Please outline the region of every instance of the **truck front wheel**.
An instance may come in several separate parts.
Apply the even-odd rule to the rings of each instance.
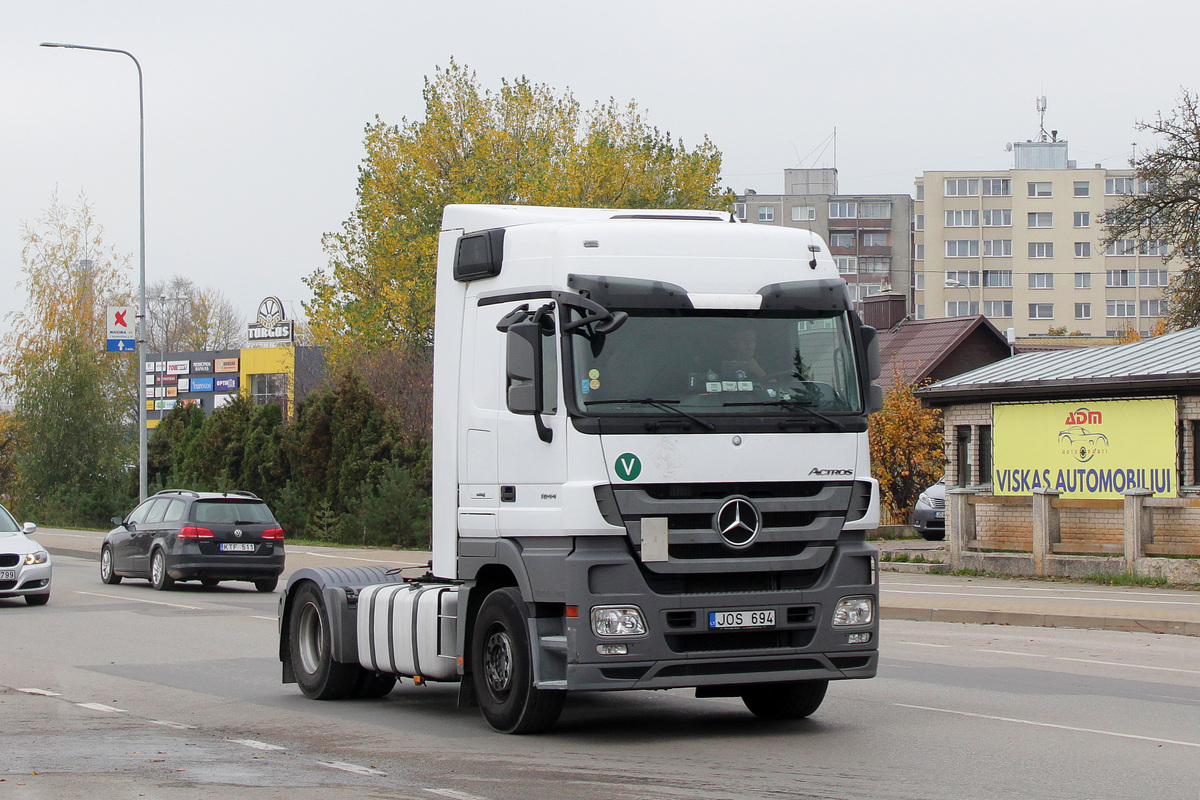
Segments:
[[[799,719],[808,717],[818,709],[824,699],[828,685],[828,680],[816,680],[788,683],[763,684],[747,687],[742,694],[743,702],[752,713],[761,718],[775,720]]]
[[[323,596],[315,584],[305,582],[298,590],[289,620],[289,656],[296,681],[306,697],[319,700],[345,698],[354,690],[359,677],[359,665],[336,662],[332,660],[331,631]]]
[[[474,628],[471,651],[471,674],[476,696],[485,719],[497,731],[516,734],[541,732],[550,729],[561,714],[566,692],[539,689],[533,685],[532,659],[525,604],[516,588],[506,587],[494,591],[483,600]]]

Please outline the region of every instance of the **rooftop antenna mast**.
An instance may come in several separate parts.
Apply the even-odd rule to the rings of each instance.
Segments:
[[[1048,136],[1044,124],[1045,113],[1047,108],[1047,101],[1044,95],[1037,98],[1037,108],[1040,118],[1040,125],[1039,142],[1048,142]]]

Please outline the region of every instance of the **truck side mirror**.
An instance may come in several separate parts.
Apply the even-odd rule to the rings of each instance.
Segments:
[[[515,414],[530,415],[542,413],[542,339],[540,322],[527,320],[509,325],[506,335],[507,401],[507,409]]]
[[[878,333],[875,328],[868,326],[863,326],[861,330],[864,344],[866,349],[865,355],[867,364],[868,376],[871,381],[877,380],[881,373],[881,361],[880,357]]]
[[[868,388],[868,413],[873,413],[881,411],[884,405],[884,393],[882,388],[877,384],[871,383]]]

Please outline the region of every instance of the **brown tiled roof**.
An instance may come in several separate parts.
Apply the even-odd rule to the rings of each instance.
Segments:
[[[993,336],[998,343],[1007,346],[1005,336],[983,316],[906,320],[890,330],[879,332],[882,373],[878,382],[886,390],[891,387],[898,370],[899,378],[907,383],[917,383],[928,379],[942,362],[974,333],[978,330],[984,337]]]

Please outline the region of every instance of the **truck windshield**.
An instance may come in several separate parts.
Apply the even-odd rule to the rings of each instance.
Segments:
[[[862,414],[862,400],[848,316],[844,312],[801,318],[776,312],[686,311],[631,310],[628,321],[615,332],[603,336],[585,328],[575,330],[571,343],[575,404],[581,412],[598,415],[647,414],[668,405],[672,413],[725,415],[729,416],[789,414],[805,409],[822,414]]]

